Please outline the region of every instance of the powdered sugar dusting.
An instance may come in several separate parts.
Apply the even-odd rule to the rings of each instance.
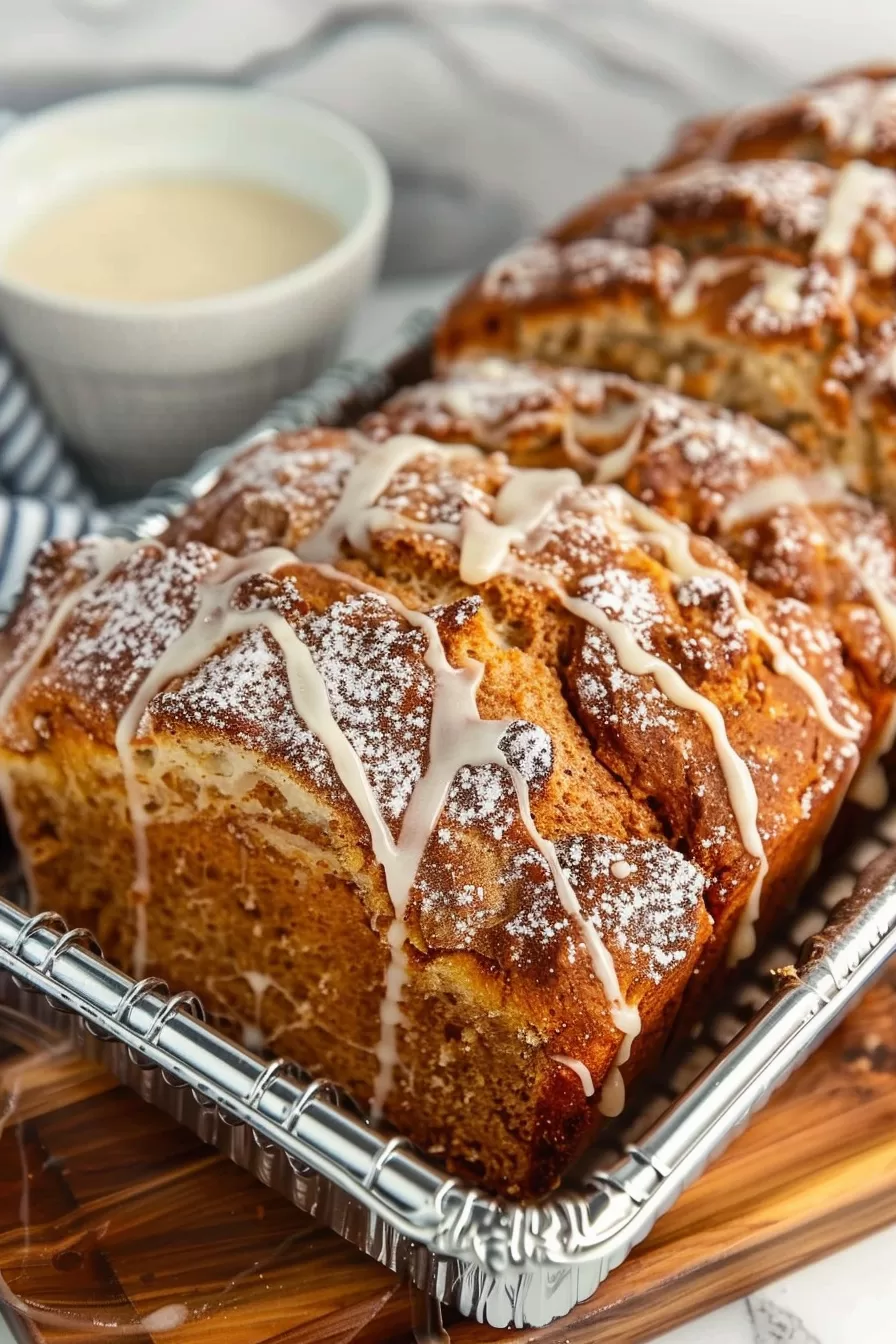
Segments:
[[[725,217],[751,220],[789,244],[812,238],[823,223],[832,173],[821,165],[795,160],[726,163],[703,162],[650,181],[646,189],[646,199],[611,219],[607,228],[612,235],[644,246],[654,241],[661,223],[682,221],[692,225],[695,220]]]
[[[90,581],[96,573],[96,559],[93,543],[88,540],[78,544],[67,542],[49,541],[42,544],[35,553],[25,577],[24,598],[13,615],[5,633],[7,655],[4,665],[4,675],[8,683],[37,651],[44,633],[59,605],[68,594]]]
[[[668,248],[641,249],[614,239],[585,238],[565,244],[544,241],[526,244],[492,263],[483,276],[481,288],[484,298],[519,306],[547,296],[560,300],[564,295],[581,296],[600,293],[611,285],[630,285],[668,298],[682,279],[683,269],[682,259]]]
[[[218,554],[200,543],[190,543],[177,550],[151,544],[133,551],[111,581],[88,593],[76,608],[58,645],[53,674],[55,681],[104,713],[119,717],[165,649],[189,626],[196,608],[198,584],[215,570]]]
[[[385,817],[400,823],[426,756],[434,678],[423,660],[427,642],[421,631],[407,628],[384,601],[371,594],[332,604],[322,615],[306,622],[302,635],[323,678],[332,712],[360,759]]]
[[[572,967],[588,965],[588,955],[579,934],[560,904],[548,865],[522,834],[508,775],[497,767],[480,767],[459,772],[417,882],[421,930],[431,945],[477,951],[521,967],[547,980],[561,961]],[[578,834],[558,842],[558,858],[582,909],[629,978],[659,982],[691,955],[702,912],[703,877],[699,870],[661,842]],[[497,870],[480,859],[475,869],[466,860],[464,834],[477,829],[486,845],[503,854]]]
[[[590,918],[615,952],[626,952],[651,980],[658,983],[689,955],[695,919],[705,882],[700,872],[670,849],[655,842],[636,840],[615,843],[607,837],[575,836],[558,846],[564,868],[585,909],[593,904]]]
[[[429,380],[401,389],[380,409],[365,417],[360,426],[362,431],[378,442],[396,434],[415,433],[446,441],[461,443],[471,436],[478,445],[499,448],[509,437],[535,429],[547,434],[565,408],[565,398],[542,371],[497,358],[453,367],[442,380]]]
[[[303,519],[315,519],[333,506],[358,458],[362,445],[353,437],[337,431],[314,429],[279,435],[249,446],[229,464],[218,483],[174,527],[179,542],[194,536],[206,538],[210,518],[214,519],[215,543],[224,551],[242,554],[271,544],[294,545],[296,535],[301,537]]]
[[[274,763],[284,761],[303,779],[309,778],[317,788],[337,797],[341,791],[327,751],[312,731],[295,715],[281,648],[267,632],[258,628],[243,635],[225,649],[210,655],[181,683],[162,692],[153,701],[148,712],[156,724],[166,719],[191,726],[199,733],[210,734],[265,756]]]
[[[530,790],[538,790],[545,785],[553,768],[553,743],[549,734],[538,725],[519,720],[510,724],[501,740],[500,748],[508,762],[523,778]]]

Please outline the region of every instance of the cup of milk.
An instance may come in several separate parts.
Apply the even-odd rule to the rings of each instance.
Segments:
[[[389,179],[381,154],[363,134],[325,110],[256,89],[165,86],[82,98],[46,111],[11,131],[0,143],[0,326],[26,366],[62,428],[106,494],[135,494],[159,478],[183,471],[202,450],[237,437],[281,396],[296,391],[335,357],[346,325],[377,275],[390,208]]]

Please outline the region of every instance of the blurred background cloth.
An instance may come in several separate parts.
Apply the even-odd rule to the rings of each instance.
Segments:
[[[767,96],[813,68],[807,57],[820,5],[752,0],[739,6],[715,0],[410,0],[406,3],[330,0],[0,0],[0,88],[8,104],[23,112],[81,91],[161,78],[224,78],[268,85],[328,105],[365,129],[386,153],[396,185],[396,221],[385,270],[393,278],[457,272],[480,264],[509,242],[536,230],[594,189],[655,156],[676,121],[712,108]],[[846,49],[864,0],[840,7],[842,35],[815,63],[840,62],[879,50],[873,27],[863,32],[864,51]]]

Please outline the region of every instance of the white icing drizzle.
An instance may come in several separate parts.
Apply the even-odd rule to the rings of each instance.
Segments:
[[[873,244],[870,260],[870,268],[875,277],[886,278],[896,273],[896,245],[886,236],[880,235]]]
[[[814,255],[840,258],[849,253],[857,229],[879,190],[886,184],[888,173],[862,160],[855,160],[843,167],[837,176],[836,183],[828,199],[826,219],[816,238],[812,249]]]
[[[367,446],[343,484],[339,499],[321,528],[303,542],[300,549],[303,560],[313,563],[334,559],[343,538],[362,549],[367,543],[363,532],[365,515],[398,471],[411,460],[432,451],[432,441],[413,434],[394,435],[384,442]],[[460,446],[444,450],[450,456],[464,456],[479,450]]]
[[[594,465],[594,456],[580,441],[577,435],[580,429],[587,428],[588,417],[576,413],[563,417],[562,423],[562,436],[563,448],[566,459],[581,472],[585,473],[592,472]]]
[[[799,311],[801,303],[801,288],[805,273],[803,268],[770,261],[765,261],[762,266],[762,302],[782,315],[792,315]]]
[[[614,1063],[611,1067],[602,1085],[599,1102],[600,1113],[607,1118],[614,1118],[621,1114],[625,1104],[625,1085],[623,1076],[618,1064]]]
[[[249,1048],[254,1049],[259,1053],[265,1048],[266,1040],[262,1024],[262,1008],[264,997],[268,990],[276,983],[270,975],[251,969],[239,973],[248,986],[253,998],[253,1019],[251,1023],[242,1023],[243,1043]]]
[[[141,896],[134,903],[134,918],[135,922],[134,939],[131,956],[132,974],[135,980],[141,980],[145,976],[149,955],[148,918],[145,898]],[[135,854],[137,850],[136,837],[139,829],[134,825],[132,817],[132,832],[135,842]]]
[[[492,519],[487,518],[476,509],[468,508],[464,510],[460,527],[461,541],[460,576],[464,582],[475,585],[488,581],[502,570],[512,547],[532,536],[563,494],[580,489],[582,481],[574,471],[566,469],[529,470],[513,472],[494,498]]]
[[[730,573],[717,567],[702,564],[692,554],[689,533],[684,527],[616,488],[622,497],[624,506],[648,535],[648,539],[661,545],[669,565],[679,578],[707,577],[725,585],[731,596],[741,620],[770,651],[774,670],[793,681],[805,694],[826,730],[839,739],[854,741],[861,730],[858,724],[843,725],[833,717],[829,700],[817,679],[788,652],[780,638],[749,607],[742,587]]]
[[[627,1034],[620,1045],[611,1067],[604,1080],[599,1100],[599,1111],[607,1118],[614,1118],[623,1112],[625,1102],[625,1084],[621,1067],[629,1061],[635,1037]]]
[[[705,286],[713,286],[728,275],[744,270],[753,261],[749,257],[727,258],[705,257],[697,260],[690,267],[683,281],[669,300],[668,309],[671,315],[676,318],[685,318],[693,315],[698,303],[701,289]]]
[[[618,480],[626,474],[642,445],[649,418],[648,408],[643,406],[623,443],[616,449],[595,459],[589,455],[590,464],[594,470],[596,481],[603,482]]]
[[[785,474],[765,478],[757,482],[726,506],[719,516],[719,526],[724,531],[765,515],[780,507],[794,504],[811,506],[837,502],[844,497],[845,483],[842,475],[836,467],[826,467],[809,476]]]
[[[580,1080],[586,1098],[591,1098],[595,1092],[594,1082],[590,1071],[585,1064],[578,1060],[568,1056],[558,1054],[550,1056],[554,1062],[561,1064],[570,1069]]]

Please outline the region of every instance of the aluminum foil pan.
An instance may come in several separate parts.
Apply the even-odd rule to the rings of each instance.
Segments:
[[[614,1159],[587,1158],[572,1181],[544,1200],[525,1203],[494,1197],[448,1176],[398,1134],[371,1126],[333,1084],[307,1078],[290,1061],[263,1061],[207,1025],[195,994],[173,994],[156,978],[135,981],[103,960],[88,930],[68,930],[59,916],[46,912],[31,917],[7,899],[0,899],[0,993],[5,1001],[52,1027],[139,1093],[378,1261],[403,1274],[444,1303],[493,1326],[540,1326],[562,1316],[588,1297],[692,1181],[847,1012],[896,950],[896,853],[885,854],[855,884],[855,870],[896,838],[896,807],[878,818],[874,836],[863,839],[798,916],[797,923],[825,921],[792,965],[777,975],[778,988],[704,1071]],[[760,974],[742,981],[733,1008],[762,994]],[[680,1067],[686,1070],[707,1042],[701,1038]]]
[[[263,1061],[205,1023],[199,999],[189,992],[170,995],[163,982],[151,978],[136,982],[103,960],[91,934],[46,912],[30,917],[13,903],[22,893],[11,878],[0,904],[0,994],[8,1003],[54,1027],[140,1094],[378,1261],[407,1276],[426,1293],[491,1326],[537,1327],[561,1317],[588,1298],[686,1188],[847,1012],[896,950],[896,855],[882,856],[896,841],[896,806],[868,822],[866,833],[804,897],[783,942],[742,971],[723,1012],[694,1038],[672,1077],[658,1080],[639,1111],[617,1133],[618,1145],[588,1154],[560,1189],[540,1201],[518,1202],[489,1195],[448,1175],[395,1132],[371,1126],[334,1084],[309,1078],[287,1060]],[[314,423],[350,423],[403,383],[426,375],[429,351],[421,343],[385,369],[341,364],[299,397],[282,404],[258,432]],[[209,488],[233,447],[208,456],[187,479],[161,485],[142,505],[118,516],[115,530],[128,535],[158,535],[173,512]],[[779,968],[770,998],[768,970]]]

